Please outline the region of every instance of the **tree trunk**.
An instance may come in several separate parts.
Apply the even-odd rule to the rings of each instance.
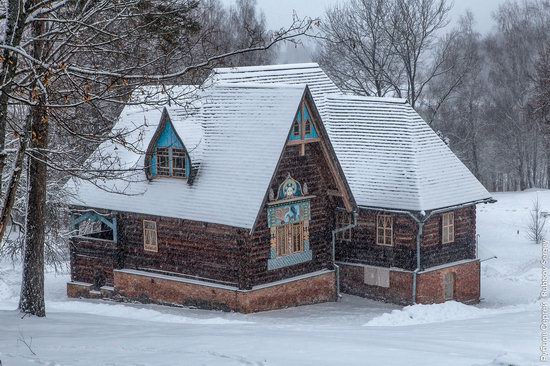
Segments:
[[[45,222],[47,174],[46,156],[45,152],[48,146],[48,120],[47,109],[41,105],[33,107],[32,116],[32,140],[31,145],[32,155],[29,159],[29,187],[27,208],[25,245],[23,267],[23,278],[19,308],[21,312],[27,313],[41,317],[45,316],[44,291],[44,264]]]
[[[19,308],[21,312],[41,317],[45,316],[44,287],[44,258],[45,236],[45,223],[47,178],[48,120],[48,111],[46,106],[47,96],[43,84],[37,79],[30,97],[38,104],[31,107],[32,124],[31,129],[31,155],[29,159],[29,187],[27,207],[25,246],[23,264],[23,278]],[[33,22],[32,31],[34,40],[33,45],[33,57],[37,59],[43,59],[44,41],[39,38],[46,30],[46,21]],[[45,70],[38,68],[36,73],[41,77]]]

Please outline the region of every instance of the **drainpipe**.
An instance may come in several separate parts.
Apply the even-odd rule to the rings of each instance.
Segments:
[[[424,223],[428,220],[429,216],[422,221],[418,220],[415,216],[411,215],[418,225],[418,228],[416,240],[416,267],[413,273],[413,285],[412,294],[413,304],[416,304],[417,286],[417,275],[421,268],[421,259],[420,255],[421,243],[423,231]]]
[[[413,212],[402,210],[388,209],[372,207],[359,206],[363,209],[382,211],[404,214],[409,216],[418,224],[418,228],[416,242],[416,267],[413,273],[413,285],[412,294],[413,304],[416,304],[417,290],[417,276],[421,269],[421,256],[420,250],[424,224],[429,220],[432,215],[439,213],[457,209],[474,205],[481,203],[494,203],[498,201],[491,198],[460,204],[430,211],[427,215],[424,216],[424,211],[420,212],[421,218],[419,219]]]
[[[357,226],[357,216],[358,214],[355,210],[353,213],[353,223],[344,227],[338,229],[332,230],[332,262],[334,267],[336,271],[336,291],[337,295],[336,302],[341,297],[340,290],[340,267],[336,263],[335,255],[336,241],[336,235],[341,232],[351,229]]]

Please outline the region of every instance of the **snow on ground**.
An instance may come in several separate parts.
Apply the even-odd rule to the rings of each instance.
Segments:
[[[328,303],[249,315],[153,305],[123,304],[94,300],[75,300],[66,298],[65,285],[69,278],[68,274],[46,273],[46,301],[48,316],[42,319],[22,317],[16,310],[20,283],[20,267],[0,261],[0,362],[1,366],[24,365],[73,366],[106,365],[365,365],[536,365],[539,356],[541,304],[539,297],[541,276],[540,260],[542,247],[528,242],[525,235],[531,201],[538,195],[544,208],[550,210],[550,191],[496,194],[497,204],[479,206],[478,212],[479,254],[480,258],[499,257],[482,263],[482,303],[474,307],[454,302],[437,305],[420,305],[401,307],[346,295],[340,303]]]

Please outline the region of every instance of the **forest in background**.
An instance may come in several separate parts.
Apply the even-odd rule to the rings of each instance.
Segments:
[[[390,0],[350,0],[328,9],[321,26],[322,31],[318,38],[318,52],[314,58],[341,88],[361,95],[398,97],[406,98],[485,186],[489,191],[507,191],[522,190],[535,187],[550,188],[550,141],[548,137],[550,120],[550,1],[543,0],[508,1],[499,6],[493,14],[494,31],[483,35],[476,31],[476,20],[473,13],[467,11],[452,28],[449,15],[453,2],[433,0],[424,1]]]

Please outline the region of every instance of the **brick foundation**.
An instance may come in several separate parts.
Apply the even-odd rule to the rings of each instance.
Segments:
[[[364,266],[360,265],[339,263],[340,269],[340,281],[341,291],[345,293],[377,300],[405,305],[412,303],[412,272],[395,270],[390,271],[390,287],[371,286],[364,283]]]
[[[114,270],[114,293],[118,296],[147,303],[157,303],[171,305],[195,306],[201,308],[248,313],[337,300],[336,299],[335,276],[334,271],[321,271],[283,281],[274,282],[269,284],[255,287],[251,290],[240,290],[234,287],[214,284],[178,277],[133,270]],[[70,283],[68,283],[68,297],[91,297],[82,287],[77,289]]]
[[[433,268],[418,274],[417,297],[417,302],[422,304],[437,303],[441,303],[445,301],[444,296],[444,278],[447,273],[454,273],[455,277],[454,296],[453,300],[466,303],[478,303],[480,298],[480,262],[478,260],[459,263],[451,266]]]
[[[454,300],[466,303],[478,303],[480,296],[480,264],[479,260],[450,263],[446,266],[435,267],[418,273],[417,278],[417,303],[427,304],[444,302],[444,278],[447,273],[455,273]],[[413,272],[396,269],[390,270],[390,287],[381,287],[364,284],[364,266],[353,264],[340,263],[341,273],[341,292],[398,304],[413,304]]]

